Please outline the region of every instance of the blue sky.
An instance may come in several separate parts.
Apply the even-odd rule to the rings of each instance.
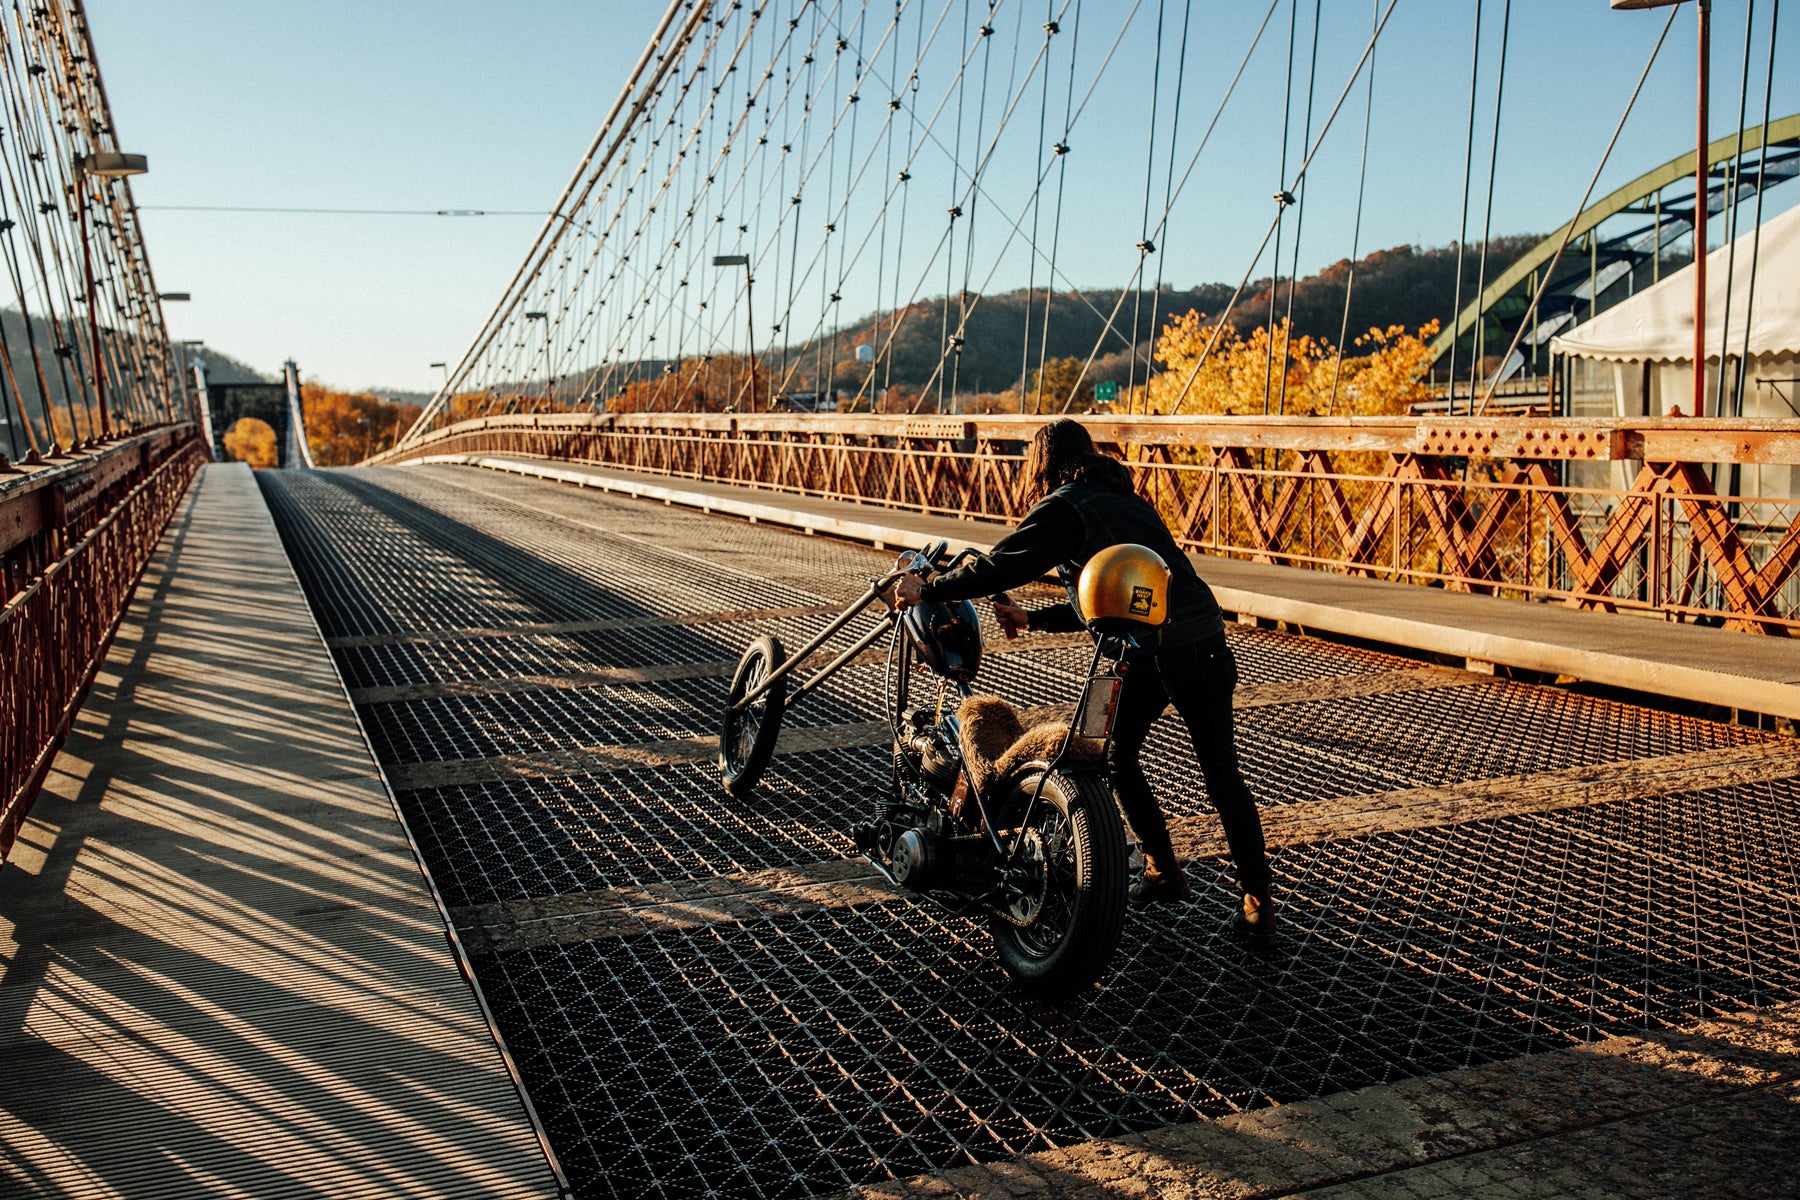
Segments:
[[[87,0],[94,37],[123,148],[149,155],[152,173],[134,182],[159,288],[192,292],[193,302],[165,306],[175,337],[198,337],[269,372],[291,355],[307,373],[339,387],[432,388],[431,361],[455,361],[488,314],[541,222],[529,216],[371,216],[174,211],[188,205],[544,212],[557,197],[665,6],[658,0],[365,0],[361,1]],[[1667,13],[1610,11],[1604,0],[1513,0],[1493,232],[1546,232],[1571,216]],[[1360,249],[1446,243],[1458,237],[1475,0],[1400,0],[1378,52]],[[1285,0],[1212,140],[1166,245],[1165,278],[1178,285],[1240,278],[1265,231],[1278,172],[1288,4]],[[1157,0],[1139,0],[1136,17],[1072,142],[1083,181],[1072,189],[1065,229],[1086,233],[1140,207]],[[1261,2],[1163,0],[1163,112],[1167,114],[1179,21],[1191,19],[1181,144],[1189,150],[1264,14]],[[1693,4],[1684,5],[1596,195],[1692,147],[1695,70]],[[1304,273],[1350,253],[1363,113],[1358,90],[1314,162],[1299,264]],[[1369,0],[1324,0],[1315,103],[1320,121],[1360,53],[1372,15]],[[1720,137],[1736,125],[1746,0],[1716,0],[1712,130]],[[1471,236],[1479,236],[1502,0],[1482,0],[1483,43]],[[1135,258],[1136,228],[1120,238],[1073,237],[1065,269],[1084,286],[1123,283]],[[1759,3],[1751,74],[1753,119],[1760,110],[1769,0]],[[1133,0],[1083,0],[1094,28],[1117,29]],[[1774,116],[1800,111],[1800,79],[1776,78]],[[1790,5],[1779,31],[1783,60],[1800,51],[1800,6]],[[1314,5],[1299,0],[1302,60]]]

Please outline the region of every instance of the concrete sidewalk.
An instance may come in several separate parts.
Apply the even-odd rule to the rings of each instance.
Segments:
[[[1608,614],[1224,558],[1191,556],[1225,609],[1242,617],[1286,622],[1312,632],[1351,637],[1462,659],[1477,671],[1503,665],[1750,713],[1800,719],[1800,639],[1740,634],[1634,616]],[[1006,533],[1006,526],[583,464],[504,456],[437,456],[417,461],[458,463],[590,487],[887,546],[914,546],[935,538],[986,549]]]
[[[10,1195],[157,1197],[220,1196],[554,1196],[559,1184],[479,1003],[448,942],[445,924],[369,752],[249,470],[241,465],[207,465],[163,538],[76,725],[0,879],[0,1032],[9,1082],[0,1097],[0,1190]]]

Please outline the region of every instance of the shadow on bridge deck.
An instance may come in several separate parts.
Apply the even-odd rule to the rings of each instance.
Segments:
[[[582,1194],[623,1197],[998,1196],[1773,1194],[1800,1141],[1800,888],[1795,880],[1800,744],[1761,731],[1275,631],[1237,627],[1239,747],[1267,826],[1289,933],[1270,957],[1248,955],[1219,920],[1233,893],[1215,822],[1177,729],[1159,723],[1147,761],[1197,888],[1192,903],[1130,914],[1125,945],[1102,988],[1051,1006],[1007,988],[980,923],[899,896],[858,859],[845,834],[887,766],[879,660],[853,664],[791,711],[772,768],[754,797],[728,801],[711,760],[727,676],[742,645],[763,632],[798,640],[892,557],[849,543],[496,472],[433,467],[262,475],[261,484],[350,691],[562,1161]],[[1023,703],[1068,698],[1086,660],[1079,645],[1045,636],[1000,643],[990,623],[982,685]]]
[[[0,1190],[16,1194],[146,1197],[323,1195],[554,1196],[557,1182],[435,906],[247,467],[206,466],[147,571],[89,699],[0,880],[0,1035],[8,1078],[0,1109]]]

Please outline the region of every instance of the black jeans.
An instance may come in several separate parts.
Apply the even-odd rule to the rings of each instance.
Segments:
[[[1121,688],[1108,760],[1111,781],[1121,808],[1146,853],[1167,864],[1175,859],[1166,820],[1141,768],[1141,752],[1152,724],[1172,702],[1186,725],[1205,780],[1208,796],[1220,817],[1242,890],[1267,897],[1272,881],[1259,814],[1240,770],[1235,745],[1232,697],[1238,678],[1236,661],[1222,633],[1199,643],[1160,651],[1131,661]]]

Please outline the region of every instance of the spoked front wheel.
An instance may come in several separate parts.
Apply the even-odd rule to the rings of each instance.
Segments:
[[[779,641],[774,636],[764,636],[754,640],[741,657],[732,680],[720,738],[719,764],[726,791],[739,798],[749,796],[772,759],[784,710],[787,682],[784,676],[759,697],[748,704],[740,704],[743,698],[750,694],[785,663],[785,654]]]
[[[989,918],[1003,970],[1020,986],[1044,996],[1064,995],[1094,983],[1108,966],[1120,942],[1126,904],[1127,854],[1123,828],[1109,789],[1098,775],[1057,773],[1048,776],[1029,820],[1015,835],[1021,841],[1008,873],[1008,894]],[[1034,774],[1014,786],[1008,811],[1022,818],[1039,780]]]

